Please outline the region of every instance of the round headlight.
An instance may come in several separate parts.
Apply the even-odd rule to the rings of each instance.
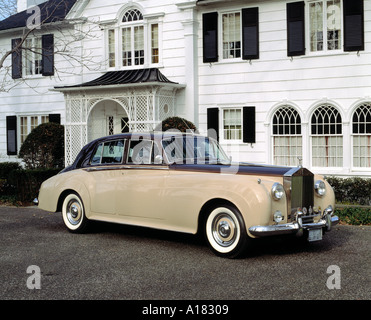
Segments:
[[[272,196],[275,200],[279,200],[283,197],[285,192],[282,184],[278,183],[274,183],[271,190]]]
[[[317,195],[321,196],[324,196],[326,193],[326,186],[324,182],[325,181],[319,180],[318,179],[315,183],[314,188],[317,194]]]
[[[282,221],[283,220],[283,216],[281,212],[278,210],[274,213],[274,217],[273,218],[276,223],[278,223]]]

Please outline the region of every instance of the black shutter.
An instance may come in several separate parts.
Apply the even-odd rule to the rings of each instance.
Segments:
[[[303,0],[302,2],[287,3],[287,51],[288,56],[297,56],[305,54],[305,12],[304,8],[305,4]]]
[[[61,124],[61,115],[59,114],[49,114],[49,122],[60,124]]]
[[[243,142],[246,143],[254,143],[256,142],[255,123],[255,107],[243,107]]]
[[[258,8],[250,8],[246,9],[242,9],[242,25],[243,47],[243,59],[247,60],[254,59],[259,59],[259,12]]]
[[[207,111],[207,129],[210,130],[215,130],[217,139],[219,142],[219,109],[217,108],[208,108]]]
[[[11,44],[12,50],[14,50],[12,53],[12,77],[13,79],[17,79],[22,77],[22,52],[21,48],[15,48],[21,43],[22,39],[20,38],[16,38],[18,39],[13,39],[11,40]]]
[[[364,50],[364,0],[343,0],[344,27],[344,51],[359,51]]]
[[[54,38],[53,34],[42,35],[42,72],[43,76],[50,76],[54,75]]]
[[[17,117],[15,116],[7,116],[6,118],[6,122],[7,142],[7,155],[17,155]]]
[[[218,12],[213,12],[211,13],[203,14],[203,62],[207,63],[214,62],[218,61]]]

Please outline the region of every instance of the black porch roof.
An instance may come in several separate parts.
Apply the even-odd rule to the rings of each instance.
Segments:
[[[168,79],[156,68],[148,68],[146,69],[133,70],[119,71],[111,71],[107,72],[101,76],[96,79],[80,84],[68,86],[56,86],[55,89],[58,90],[77,88],[100,87],[120,85],[131,84],[151,84],[155,83],[166,84],[172,84],[177,85],[179,83],[173,82]]]

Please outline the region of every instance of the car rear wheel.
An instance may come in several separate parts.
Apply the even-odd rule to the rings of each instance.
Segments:
[[[240,213],[235,207],[225,205],[225,206],[217,207],[210,212],[206,220],[205,227],[205,234],[207,242],[214,253],[219,256],[229,258],[235,258],[241,255],[245,250],[249,240],[243,219]]]
[[[66,226],[70,232],[81,233],[85,232],[88,225],[89,220],[85,217],[85,211],[83,203],[80,197],[76,193],[72,193],[67,195],[63,202],[62,209],[62,214],[63,220]]]

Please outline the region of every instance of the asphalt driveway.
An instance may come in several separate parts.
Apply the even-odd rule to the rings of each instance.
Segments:
[[[274,300],[344,300],[369,300],[371,296],[371,249],[371,227],[346,226],[338,225],[329,233],[325,234],[323,241],[309,244],[305,244],[291,238],[267,239],[256,241],[249,255],[245,259],[231,260],[219,258],[211,253],[203,240],[195,236],[135,227],[107,224],[99,224],[92,233],[81,235],[70,234],[65,228],[60,213],[48,213],[35,208],[0,207],[0,300],[28,299],[69,300],[73,299],[168,300],[196,299],[201,300]]]

